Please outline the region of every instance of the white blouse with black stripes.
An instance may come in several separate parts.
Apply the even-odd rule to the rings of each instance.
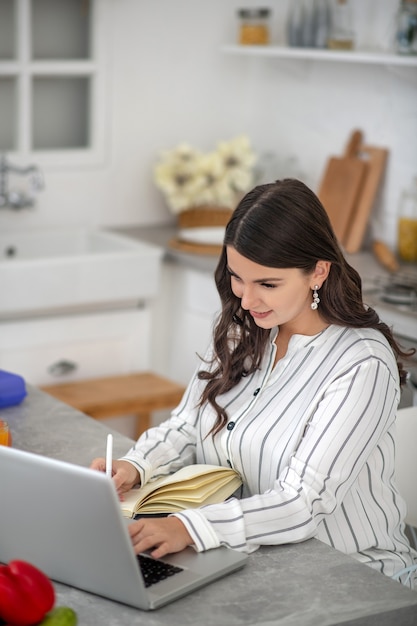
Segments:
[[[141,475],[142,485],[153,476],[170,473],[189,463],[207,463],[233,467],[242,475],[243,487],[240,493],[226,502],[176,514],[186,526],[199,552],[222,545],[251,553],[260,546],[298,542],[314,537],[390,576],[417,561],[417,553],[411,550],[404,532],[405,505],[395,485],[394,468],[396,413],[400,394],[397,365],[391,349],[381,333],[373,329],[355,329],[331,326],[316,336],[295,335],[291,338],[286,355],[274,365],[276,328],[271,333],[270,342],[259,371],[241,379],[238,385],[217,400],[226,409],[229,419],[227,425],[215,436],[208,435],[217,417],[211,405],[197,408],[204,382],[194,377],[188,387],[182,401],[169,420],[146,432],[124,458],[135,464]]]

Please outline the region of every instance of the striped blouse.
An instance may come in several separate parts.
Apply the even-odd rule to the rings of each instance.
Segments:
[[[211,405],[197,407],[204,382],[193,377],[180,404],[167,421],[144,433],[124,458],[138,467],[143,485],[152,477],[170,473],[190,463],[207,463],[234,467],[240,474],[244,483],[240,493],[223,503],[176,514],[186,526],[199,552],[222,545],[250,553],[260,546],[299,542],[314,537],[390,576],[417,561],[417,553],[412,550],[404,533],[405,505],[396,487],[394,474],[395,420],[400,393],[397,367],[393,353],[382,334],[378,330],[345,328],[332,325],[315,336],[293,335],[286,354],[274,367],[276,328],[271,331],[270,340],[260,368],[218,399],[229,415],[227,426],[214,436],[207,436],[215,421],[215,413]]]

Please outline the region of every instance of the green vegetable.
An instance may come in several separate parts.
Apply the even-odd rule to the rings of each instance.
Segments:
[[[77,615],[73,609],[69,607],[65,606],[58,606],[48,613],[44,618],[42,622],[40,622],[39,626],[76,626],[78,622]]]

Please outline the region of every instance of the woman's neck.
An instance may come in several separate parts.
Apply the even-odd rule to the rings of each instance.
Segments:
[[[299,330],[290,328],[285,324],[279,327],[274,342],[276,346],[276,353],[274,361],[274,365],[286,355],[289,343],[292,336],[295,335],[315,336],[327,328],[330,325],[319,317],[316,324],[309,326],[308,332],[302,332]]]

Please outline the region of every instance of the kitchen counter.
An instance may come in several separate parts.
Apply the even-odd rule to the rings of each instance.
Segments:
[[[122,227],[111,229],[133,238],[141,240],[157,245],[165,250],[165,259],[171,261],[186,265],[204,271],[213,272],[217,264],[217,256],[208,254],[194,254],[169,247],[169,241],[176,236],[178,231],[175,225],[160,225],[158,226],[138,226]],[[362,251],[355,254],[347,254],[346,257],[348,261],[360,274],[365,280],[375,276],[384,277],[389,275],[388,271],[381,265],[370,251]],[[417,278],[417,264],[407,264],[403,263],[400,268],[400,272]]]
[[[346,260],[361,274],[364,299],[369,305],[376,309],[381,318],[389,325],[394,327],[394,331],[404,336],[417,339],[417,312],[406,307],[400,307],[389,304],[376,297],[377,285],[388,281],[392,276],[377,260],[371,251],[366,250],[355,254],[346,254]],[[159,226],[141,227],[136,226],[119,228],[114,230],[130,237],[158,245],[164,249],[164,257],[165,261],[174,263],[208,273],[213,274],[217,264],[218,256],[207,254],[195,254],[178,250],[170,247],[169,241],[176,236],[177,230],[174,225],[163,225]],[[410,279],[417,283],[417,263],[401,263],[398,275]]]
[[[327,626],[339,624],[362,626],[370,625],[387,626],[412,626],[417,623],[417,594],[315,539],[303,543],[263,548],[250,555],[247,565],[241,570],[154,612],[148,613],[57,583],[57,605],[69,605],[77,612],[80,626],[118,626],[147,624],[147,626],[171,625],[232,626]],[[103,455],[108,427],[57,401],[36,388],[28,386],[28,395],[21,405],[0,410],[0,416],[9,422],[15,447],[88,467],[92,457]],[[114,456],[122,455],[132,443],[130,439],[114,431]]]
[[[169,241],[177,235],[178,229],[173,225],[161,225],[157,226],[137,226],[113,228],[114,231],[129,237],[151,243],[163,248],[165,253],[164,260],[173,262],[202,271],[213,273],[217,264],[217,256],[210,254],[195,254],[186,252],[170,247]]]

